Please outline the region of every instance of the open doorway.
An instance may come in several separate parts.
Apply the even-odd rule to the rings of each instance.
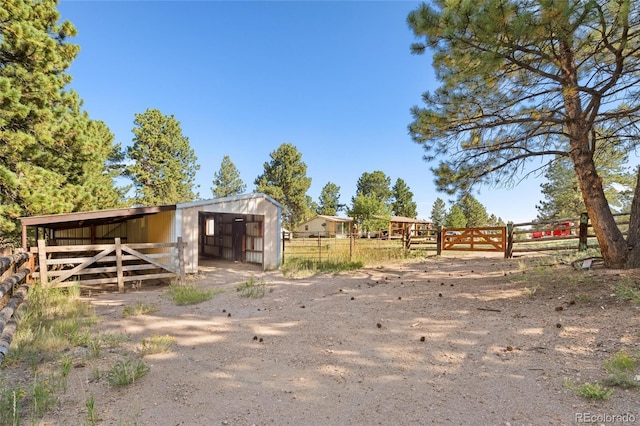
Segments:
[[[264,253],[264,215],[248,215],[228,213],[206,212],[199,212],[199,244],[198,253],[199,257],[209,259],[219,259],[258,264],[263,265]]]

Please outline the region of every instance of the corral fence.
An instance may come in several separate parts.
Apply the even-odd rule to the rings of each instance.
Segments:
[[[571,250],[580,251],[590,248],[597,248],[598,244],[587,214],[583,213],[580,217],[542,221],[535,221],[504,226],[469,228],[446,228],[430,230],[418,236],[408,233],[399,237],[387,238],[383,235],[376,238],[367,238],[354,234],[338,237],[318,234],[311,236],[306,233],[291,233],[283,234],[282,243],[282,259],[283,263],[292,258],[301,258],[321,262],[351,261],[355,259],[388,259],[431,254],[440,255],[444,252],[451,251],[480,252],[495,252],[504,253],[504,258],[510,258],[519,253]],[[625,236],[627,231],[629,213],[615,214],[618,225]]]
[[[0,259],[0,364],[8,351],[17,327],[14,315],[20,305],[26,300],[29,288],[29,284],[30,276],[34,269],[34,260],[31,254],[22,252],[11,255],[6,252]]]
[[[172,278],[177,278],[183,285],[185,278],[184,255],[185,244],[180,237],[176,243],[122,243],[120,238],[114,238],[114,244],[75,245],[61,246],[47,246],[45,240],[38,240],[38,247],[31,247],[31,252],[38,257],[40,282],[44,285],[59,287],[66,287],[78,284],[82,287],[117,285],[118,291],[124,292],[126,283],[131,283],[132,287],[139,286],[142,281]]]
[[[583,251],[589,248],[599,248],[598,243],[587,213],[583,213],[578,217],[545,221],[538,221],[513,224],[509,224],[507,228],[508,238],[507,247],[505,257],[512,257],[516,253],[574,250]],[[629,213],[614,214],[617,225],[626,238],[629,221]]]
[[[409,257],[418,257],[422,255],[440,255],[445,250],[504,251],[503,247],[506,240],[506,232],[504,227],[491,227],[489,228],[463,228],[421,231],[418,235],[408,231],[400,236],[394,236],[388,237],[381,233],[375,238],[370,238],[355,234],[339,236],[327,236],[320,234],[309,235],[309,233],[291,233],[283,234],[282,243],[282,263],[295,257],[320,262],[332,262],[351,261],[359,259],[371,259],[382,260]]]

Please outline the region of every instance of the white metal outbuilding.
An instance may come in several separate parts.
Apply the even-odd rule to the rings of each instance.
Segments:
[[[197,272],[199,256],[203,256],[261,264],[265,270],[279,268],[281,257],[281,218],[282,206],[274,199],[262,193],[251,193],[235,196],[177,204],[175,213],[177,226],[176,237],[182,237],[187,246],[184,254],[186,273]]]
[[[185,273],[197,273],[199,257],[218,258],[260,264],[266,270],[279,268],[281,259],[281,217],[282,207],[277,201],[263,193],[250,193],[236,196],[162,206],[140,207],[28,217],[21,218],[23,235],[22,240],[23,249],[35,245],[36,240],[43,239],[50,245],[112,244],[116,237],[124,243],[175,243],[180,236],[186,245],[184,253]]]

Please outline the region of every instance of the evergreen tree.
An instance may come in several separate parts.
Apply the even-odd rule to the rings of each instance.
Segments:
[[[488,219],[488,215],[486,209],[476,198],[469,194],[465,194],[459,201],[458,204],[461,208],[466,219],[466,227],[472,228],[475,227],[482,227],[487,225]]]
[[[501,217],[496,217],[493,213],[489,216],[487,226],[494,226],[492,227],[501,226],[507,226]]]
[[[547,181],[541,185],[541,191],[545,199],[536,206],[539,220],[552,219],[558,219],[576,217],[586,210],[583,198],[580,191],[577,178],[570,161],[564,157],[560,157],[549,166],[545,174]],[[634,176],[624,165],[628,159],[626,153],[609,148],[600,151],[594,159],[599,167],[605,193],[611,209],[616,212],[629,211],[633,194]]]
[[[334,216],[346,206],[340,203],[340,187],[329,181],[322,189],[319,198],[317,213],[323,215]]]
[[[132,179],[136,192],[136,201],[143,205],[158,205],[171,204],[192,201],[199,196],[193,192],[195,175],[199,167],[196,163],[197,159],[194,151],[190,146],[188,138],[183,135],[179,121],[172,116],[166,116],[156,109],[148,109],[143,113],[135,115],[135,121],[133,145],[127,149],[127,157],[135,163],[128,167],[127,173]]]
[[[356,191],[356,195],[360,195],[373,196],[383,203],[388,205],[393,192],[390,189],[391,182],[390,178],[382,171],[375,171],[371,173],[364,172],[357,182]]]
[[[446,204],[441,198],[437,198],[434,203],[432,207],[431,214],[430,218],[431,218],[433,228],[436,229],[439,227],[444,226],[447,215]]]
[[[471,186],[484,184],[507,185],[521,180],[531,161],[539,165],[551,164],[559,155],[570,160],[606,266],[613,268],[640,268],[640,185],[635,185],[635,195],[626,239],[617,225],[594,156],[602,146],[612,145],[627,153],[640,144],[637,131],[640,115],[640,11],[637,1],[451,0],[434,0],[422,4],[408,16],[408,22],[415,35],[422,39],[412,45],[412,52],[419,54],[431,49],[436,75],[443,84],[433,92],[423,94],[424,107],[414,107],[410,133],[415,142],[422,144],[427,151],[426,159],[441,161],[434,171],[438,188],[452,193],[467,192]]]
[[[416,219],[417,213],[417,205],[413,200],[414,195],[404,180],[398,177],[392,189],[392,197],[391,210],[393,215],[412,218]]]
[[[113,137],[103,123],[92,121],[86,113],[81,111],[81,102],[77,93],[66,89],[71,80],[68,70],[80,48],[67,40],[77,34],[74,26],[68,21],[60,22],[55,1],[0,0],[0,234],[9,239],[16,238],[17,217],[24,216],[70,212],[85,209],[117,207],[124,190],[115,187],[108,165],[109,160],[118,157],[118,146],[113,145]]]
[[[278,149],[270,154],[271,162],[264,162],[264,173],[257,177],[254,182],[258,192],[262,192],[270,196],[282,204],[283,208],[282,217],[285,226],[292,229],[303,220],[309,207],[306,194],[311,184],[311,178],[306,176],[307,166],[302,160],[302,155],[295,146],[289,143],[283,143]]]
[[[445,219],[445,228],[465,228],[467,223],[467,219],[465,215],[461,206],[455,203],[450,209]]]
[[[311,196],[307,195],[305,195],[306,205],[306,209],[303,215],[300,220],[301,222],[304,221],[308,220],[316,216],[319,209],[319,205],[313,200]]]
[[[213,181],[212,194],[214,198],[219,198],[237,195],[244,193],[246,189],[246,186],[240,177],[239,172],[234,164],[228,155],[224,155],[219,171],[215,172]]]

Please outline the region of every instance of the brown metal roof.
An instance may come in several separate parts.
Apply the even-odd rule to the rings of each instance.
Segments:
[[[136,207],[95,211],[48,215],[25,217],[19,218],[23,226],[35,226],[52,229],[64,229],[84,227],[84,226],[117,223],[136,218],[165,211],[176,210],[176,205],[165,205],[163,206]]]

